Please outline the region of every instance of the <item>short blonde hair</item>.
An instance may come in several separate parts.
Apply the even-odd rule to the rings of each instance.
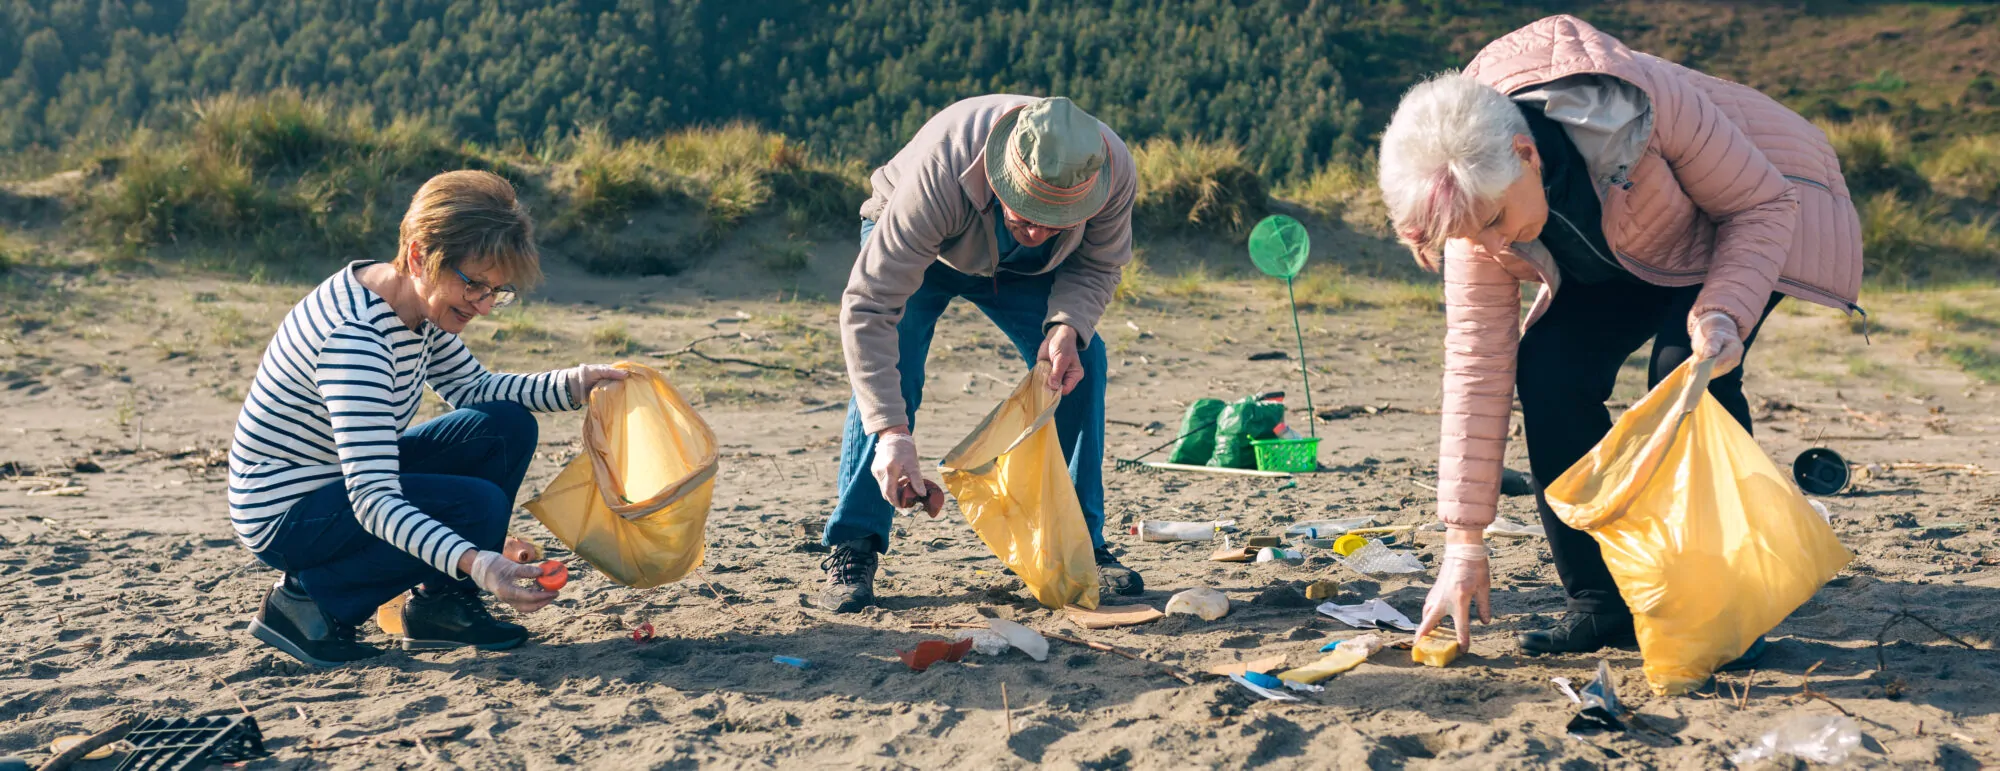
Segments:
[[[1513,137],[1530,133],[1527,122],[1511,99],[1494,88],[1457,72],[1442,72],[1407,90],[1383,135],[1380,154],[1378,183],[1398,237],[1427,269],[1437,270],[1443,244],[1451,234],[1470,227],[1478,204],[1495,200],[1524,172],[1523,162],[1513,153]]]
[[[424,279],[439,282],[451,271],[470,264],[490,264],[505,273],[508,282],[523,290],[539,283],[542,278],[532,219],[508,180],[488,171],[462,170],[437,174],[417,190],[400,226],[396,270],[407,274],[406,256],[414,243],[421,252]]]

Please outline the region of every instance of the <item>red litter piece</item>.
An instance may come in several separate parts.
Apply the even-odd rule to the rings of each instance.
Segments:
[[[648,623],[643,623],[631,631],[631,639],[637,643],[646,643],[652,641],[655,636],[655,630],[652,624]]]
[[[960,662],[972,647],[971,637],[954,642],[947,642],[940,640],[928,640],[920,643],[909,651],[898,651],[899,656],[912,671],[923,672],[938,661]]]

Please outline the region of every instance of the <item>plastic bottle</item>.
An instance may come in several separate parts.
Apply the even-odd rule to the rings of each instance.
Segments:
[[[1282,413],[1278,423],[1273,430],[1274,437],[1280,439],[1299,439],[1304,437],[1294,429],[1289,426]],[[1280,392],[1265,395],[1262,401],[1280,405],[1284,405],[1284,394]]]
[[[1234,521],[1188,522],[1156,521],[1143,520],[1131,528],[1130,532],[1139,536],[1143,541],[1154,542],[1203,541],[1213,540],[1219,530],[1235,523]]]

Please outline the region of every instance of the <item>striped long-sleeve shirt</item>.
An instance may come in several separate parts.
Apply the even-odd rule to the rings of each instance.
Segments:
[[[425,383],[453,408],[482,402],[513,401],[540,412],[580,409],[569,388],[578,370],[559,370],[531,375],[497,374],[487,371],[456,336],[426,322],[418,331],[405,326],[386,301],[363,285],[356,274],[367,262],[356,262],[325,281],[293,308],[269,343],[236,425],[229,460],[229,510],[237,535],[251,550],[263,551],[295,501],[328,484],[344,483],[356,517],[366,530],[453,577],[459,557],[474,545],[411,504],[402,494],[397,440],[414,418]]]

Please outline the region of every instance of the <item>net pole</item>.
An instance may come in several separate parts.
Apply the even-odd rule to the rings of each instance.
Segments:
[[[1302,379],[1305,390],[1305,399],[1308,410],[1308,424],[1312,438],[1317,438],[1316,427],[1316,414],[1312,402],[1309,374],[1303,341],[1302,330],[1299,321],[1292,276],[1286,278],[1289,303],[1297,341]]]

